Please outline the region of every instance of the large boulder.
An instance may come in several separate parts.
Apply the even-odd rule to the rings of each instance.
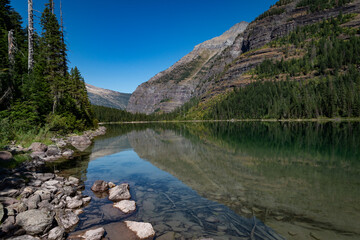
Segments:
[[[22,227],[27,233],[27,234],[34,235],[41,233],[45,231],[50,228],[53,222],[54,216],[50,211],[43,209],[41,210],[33,209],[18,214],[16,218],[16,224]]]
[[[11,153],[7,151],[0,151],[0,161],[6,161],[4,162],[12,161],[13,159],[13,157]]]
[[[114,203],[113,207],[120,209],[123,213],[128,214],[134,212],[136,209],[136,205],[135,201],[129,200],[122,200],[122,201],[115,203]]]
[[[69,138],[69,142],[72,143],[70,144],[80,151],[84,151],[86,149],[92,144],[91,139],[87,136],[73,136]]]
[[[47,145],[44,144],[39,142],[34,142],[34,144],[33,142],[29,148],[29,150],[31,150],[33,152],[46,152],[48,148]]]
[[[99,180],[95,181],[91,188],[92,191],[97,192],[103,192],[108,190],[109,188],[108,183],[102,180]]]
[[[144,240],[152,240],[155,236],[155,232],[151,224],[149,223],[140,222],[128,221],[124,221],[124,222],[129,229],[136,234],[139,239]]]
[[[66,230],[69,230],[75,226],[79,221],[79,217],[74,213],[70,211],[60,210],[58,210],[57,209],[55,218],[59,226]]]
[[[131,197],[129,190],[129,184],[125,183],[124,184],[118,185],[113,188],[112,187],[109,191],[109,200],[114,201],[129,200]]]

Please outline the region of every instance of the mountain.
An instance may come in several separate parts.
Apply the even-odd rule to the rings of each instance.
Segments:
[[[170,112],[193,98],[201,99],[201,102],[207,101],[219,96],[225,96],[235,88],[242,88],[260,79],[253,71],[266,60],[273,62],[283,59],[290,62],[292,58],[299,59],[308,53],[309,43],[313,39],[317,42],[320,38],[314,33],[306,39],[301,39],[301,36],[297,36],[297,31],[307,26],[313,26],[326,20],[336,18],[339,14],[352,16],[347,23],[342,23],[343,36],[335,36],[339,39],[349,39],[351,34],[347,34],[346,27],[356,31],[360,25],[358,13],[360,12],[360,0],[331,1],[325,0],[310,1],[306,0],[280,0],[267,11],[259,16],[249,24],[241,22],[237,31],[228,30],[233,34],[226,33],[218,38],[223,40],[231,34],[231,39],[223,41],[222,44],[218,45],[210,40],[195,47],[193,51],[167,70],[158,74],[147,82],[140,85],[130,99],[127,110],[131,112],[151,113],[156,112]],[[285,72],[278,76],[274,75],[272,79],[286,79],[288,75],[290,80],[307,80],[322,75],[323,77],[336,75],[332,73],[314,73],[321,67],[316,64],[322,60],[317,58],[318,62],[311,62],[313,74],[301,75],[299,71],[292,74]],[[295,32],[294,38],[300,40],[286,43],[275,44],[278,39],[285,38]],[[339,72],[346,72],[347,67],[343,65]],[[212,45],[219,46],[214,51]],[[326,72],[331,72],[331,66]],[[305,63],[309,59],[302,59]],[[320,25],[319,30],[323,30]]]
[[[155,112],[169,112],[182,105],[193,97],[194,93],[200,82],[198,76],[212,65],[212,60],[222,53],[225,49],[233,44],[237,36],[245,30],[248,24],[247,22],[242,22],[235,25],[220,36],[219,36],[195,46],[192,52],[182,58],[172,66],[166,70],[157,74],[147,82],[140,85],[135,91],[129,101],[127,109],[129,112],[136,113],[136,112],[149,114]],[[230,53],[236,56],[239,54],[239,49],[235,50]]]
[[[128,102],[130,98],[131,94],[126,93],[122,93],[115,91],[104,89],[90,85],[91,84],[86,84],[86,87],[91,104],[95,105],[102,106],[119,109],[126,109]]]

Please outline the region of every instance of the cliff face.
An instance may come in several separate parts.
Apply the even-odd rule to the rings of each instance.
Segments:
[[[132,96],[129,103],[127,110],[131,112],[153,113],[157,110],[169,112],[186,102],[193,97],[208,98],[218,94],[223,93],[234,88],[243,86],[251,82],[251,78],[245,73],[258,65],[265,59],[279,59],[283,57],[282,49],[272,48],[266,45],[276,38],[284,36],[299,27],[315,23],[332,17],[336,17],[341,11],[344,14],[360,12],[360,0],[355,0],[350,3],[343,6],[316,12],[310,12],[308,7],[296,7],[300,0],[294,0],[292,1],[282,1],[286,4],[277,4],[261,15],[244,29],[237,31],[228,31],[233,33],[231,39],[227,40],[223,37],[215,43],[211,42],[213,39],[196,46],[192,52],[166,71],[160,73],[147,82],[139,86]],[[359,19],[355,18],[350,24],[359,25]],[[217,46],[215,51],[212,46]],[[244,22],[243,27],[247,25]]]
[[[101,106],[109,107],[119,109],[126,109],[131,94],[117,92],[115,91],[104,89],[93,86],[89,84],[86,84],[86,88],[88,93],[89,101],[90,99],[91,104]]]
[[[194,47],[193,51],[189,53],[168,69],[156,75],[147,82],[140,85],[135,91],[130,98],[127,110],[134,113],[138,112],[150,114],[156,111],[169,112],[180,106],[191,99],[195,95],[195,91],[201,79],[199,77],[205,69],[209,69],[215,58],[236,41],[238,35],[244,31],[248,25],[245,21],[237,24],[220,36],[204,42]]]

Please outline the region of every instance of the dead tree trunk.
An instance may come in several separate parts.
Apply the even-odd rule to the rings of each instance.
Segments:
[[[16,50],[14,40],[13,30],[10,30],[8,33],[8,55],[9,61],[11,65],[14,65],[15,61],[15,57],[14,55]]]
[[[31,72],[33,68],[34,61],[33,57],[34,53],[34,33],[33,14],[33,0],[28,0],[28,72]]]

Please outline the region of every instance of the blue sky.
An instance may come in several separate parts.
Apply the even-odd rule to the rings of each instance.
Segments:
[[[260,14],[268,9],[277,0],[254,0],[250,1],[232,0],[100,0],[62,0],[66,40],[69,50],[68,54],[71,67],[75,66],[79,68],[87,83],[103,88],[130,93],[134,91],[138,85],[148,80],[159,72],[169,67],[182,57],[191,51],[195,45],[222,34],[236,23],[243,21],[250,22]],[[27,25],[27,0],[11,0],[12,7],[22,15],[24,20],[24,25]],[[42,11],[47,0],[34,0],[34,9]],[[58,16],[60,0],[55,0],[55,10]],[[41,13],[35,13],[40,17]],[[39,22],[39,18],[34,19]]]

